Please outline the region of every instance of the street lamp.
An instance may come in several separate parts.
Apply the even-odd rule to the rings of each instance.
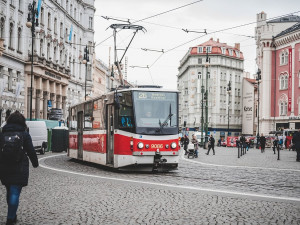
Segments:
[[[35,17],[38,16],[38,11],[35,7],[36,3],[34,0],[33,3],[28,5],[28,9],[29,11],[27,20],[26,25],[29,28],[31,28],[32,40],[31,62],[31,76],[30,95],[30,122],[32,119],[32,99],[33,95],[32,91],[33,81],[33,49],[35,34],[35,30],[38,25],[38,18]]]
[[[83,62],[86,66],[85,81],[85,99],[86,101],[86,96],[87,96],[86,92],[87,80],[87,65],[89,61],[89,53],[88,46],[86,46],[84,50],[84,57]]]
[[[260,98],[259,85],[260,85],[261,75],[261,70],[259,69],[258,68],[256,80],[257,81],[258,89],[257,88],[258,92],[258,99],[257,114],[258,119],[257,122],[257,144],[256,148],[259,148],[260,141],[259,130],[259,109],[260,101],[259,103]]]
[[[206,148],[206,144],[208,143],[208,69],[210,62],[210,58],[208,58],[207,46],[206,48],[206,61],[205,65],[206,69],[206,89],[204,94],[205,104],[206,102],[205,107],[205,141],[204,148]]]
[[[227,88],[228,98],[228,133],[227,138],[229,135],[229,122],[230,108],[230,100],[231,86],[231,81],[229,81],[228,84]]]

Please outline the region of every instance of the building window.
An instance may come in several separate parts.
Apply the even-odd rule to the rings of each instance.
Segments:
[[[202,73],[200,72],[198,72],[198,79],[201,79],[202,77]]]
[[[82,20],[82,13],[80,13],[79,23],[80,22],[81,24]]]
[[[211,78],[210,73],[211,72],[207,72],[208,78],[209,80]]]
[[[43,39],[41,39],[40,42],[40,56],[43,56]]]
[[[75,7],[74,12],[74,19],[76,20],[77,9]]]
[[[17,51],[21,52],[21,42],[22,44],[21,39],[21,29],[19,26],[18,31],[18,38],[17,45],[18,43],[17,47]]]
[[[56,57],[57,59],[56,53],[57,55],[57,51],[56,47],[54,47],[54,51],[53,54],[54,52],[53,57],[53,62],[56,63]]]
[[[229,55],[232,56],[233,56],[233,50],[231,49],[229,49]]]
[[[14,0],[10,0],[10,5],[14,6]]]
[[[51,29],[51,13],[48,13],[48,29]]]
[[[202,58],[198,58],[198,64],[202,64]]]
[[[8,69],[8,91],[12,91],[12,82],[13,78],[12,69]]]
[[[50,60],[50,43],[48,43],[47,46],[47,60]]]
[[[185,95],[188,95],[188,88],[185,88]]]
[[[65,36],[66,41],[68,38],[68,28],[66,28],[65,31],[66,31]]]
[[[9,47],[12,48],[13,44],[13,23],[10,23],[9,36]]]
[[[75,67],[75,59],[73,59],[73,71],[72,71],[74,78],[75,76],[75,70],[76,72]]]
[[[62,39],[63,35],[63,23],[61,21],[60,26],[60,36]]]
[[[287,50],[285,53],[285,64],[288,64],[288,59],[289,55]]]
[[[240,57],[240,52],[239,51],[235,51],[236,55],[236,57],[240,58],[238,57]]]
[[[226,48],[225,47],[221,47],[222,54],[226,54]]]
[[[5,21],[3,17],[0,19],[0,37],[3,38],[4,36]]]
[[[288,75],[286,74],[282,75],[280,77],[280,90],[284,90],[288,88]]]
[[[70,15],[73,16],[73,5],[71,3],[70,8]]]
[[[207,53],[211,53],[212,47],[210,46],[206,46],[206,51]]]
[[[202,47],[198,47],[198,53],[203,53],[203,47],[201,46]]]
[[[66,10],[68,13],[69,7],[68,9],[69,1],[67,0],[66,3]]]
[[[22,0],[19,0],[19,9],[21,12],[22,4]]]
[[[89,17],[89,29],[93,29],[93,18],[91,17]]]
[[[64,57],[65,63],[65,67],[67,67],[67,54],[65,54],[65,59]]]
[[[63,51],[61,49],[60,54],[60,63],[62,66],[63,62]]]
[[[282,116],[286,116],[287,114],[287,102],[285,101],[281,101],[280,104],[280,115]]]
[[[57,34],[57,18],[54,18],[54,33]]]
[[[44,9],[45,8],[41,7],[41,11],[40,15],[41,13],[41,19],[40,17],[41,24],[44,24]]]

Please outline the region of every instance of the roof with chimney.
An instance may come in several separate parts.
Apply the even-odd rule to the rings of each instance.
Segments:
[[[206,55],[206,49],[207,47],[211,47],[211,52],[207,53],[210,55],[213,54],[217,54],[224,55],[229,57],[238,58],[243,60],[244,59],[243,54],[240,50],[240,44],[238,43],[236,43],[234,47],[230,46],[225,43],[220,43],[218,38],[216,41],[211,38],[209,40],[201,44],[191,48],[190,54],[193,55]],[[201,52],[197,51],[199,47],[203,47],[203,51]],[[223,52],[222,50],[223,48]]]
[[[275,38],[286,35],[287,34],[291,33],[295,31],[300,30],[300,22],[298,22],[298,23],[283,31],[277,35],[276,34]]]

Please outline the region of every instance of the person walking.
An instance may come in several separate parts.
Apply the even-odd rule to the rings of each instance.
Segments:
[[[208,148],[208,152],[206,153],[208,156],[211,148],[213,151],[213,155],[215,155],[214,144],[215,146],[215,140],[212,135],[210,135]]]
[[[189,142],[189,137],[188,139],[187,135],[185,135],[183,140],[183,144],[185,152],[185,154],[186,156],[188,152],[187,151],[188,146]]]
[[[195,158],[198,158],[198,149],[199,143],[197,139],[195,134],[192,135],[192,140],[191,141],[194,145],[195,154]]]
[[[26,125],[25,118],[20,112],[16,111],[9,116],[6,122],[6,124],[3,128],[0,134],[0,178],[1,182],[6,188],[6,199],[8,207],[7,218],[7,225],[15,224],[17,220],[17,216],[16,214],[19,204],[19,200],[22,188],[28,185],[29,171],[29,158],[34,168],[38,167],[39,165],[36,153],[32,143],[31,135],[26,131],[27,126]]]
[[[241,153],[243,156],[245,149],[245,142],[246,140],[244,135],[242,134],[240,138]]]
[[[260,143],[261,149],[261,153],[264,153],[265,151],[266,138],[264,137],[263,132],[260,137]]]
[[[276,153],[276,148],[278,151],[279,145],[279,141],[277,135],[273,141],[273,151],[275,155]]]
[[[300,128],[298,131],[294,133],[293,138],[292,140],[294,145],[295,145],[295,147],[297,154],[296,161],[299,162],[300,162]]]

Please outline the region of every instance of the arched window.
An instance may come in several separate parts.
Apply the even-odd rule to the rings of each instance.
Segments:
[[[288,103],[287,99],[288,99],[286,94],[282,94],[279,100],[279,110],[280,116],[286,116],[287,114],[287,101]]]
[[[0,38],[3,38],[4,36],[5,21],[3,17],[0,19]]]
[[[63,37],[63,23],[61,21],[60,26],[60,37]]]
[[[63,51],[61,49],[60,54],[60,63],[62,66],[63,62]]]
[[[17,47],[17,51],[21,52],[21,31],[22,31],[20,27],[18,29],[18,38]]]
[[[284,78],[284,82],[285,84],[284,89],[288,89],[288,75],[285,75]]]
[[[73,13],[73,5],[71,3],[70,8],[70,14],[72,17]]]
[[[40,42],[40,56],[43,56],[43,39],[41,39]]]
[[[285,53],[285,54],[284,58],[285,56],[284,63],[284,64],[288,64],[288,59],[289,55],[287,50]]]
[[[10,23],[9,34],[9,47],[12,48],[13,46],[13,23]]]
[[[284,63],[284,52],[282,52],[280,58],[280,64],[283,65]]]
[[[48,13],[48,29],[51,29],[51,13]]]

